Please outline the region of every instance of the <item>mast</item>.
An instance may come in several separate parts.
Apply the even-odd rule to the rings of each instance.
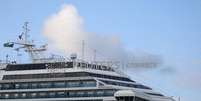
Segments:
[[[22,34],[24,33],[24,39],[25,43],[28,43],[28,31],[29,33],[30,29],[28,29],[28,26],[29,22],[25,22],[23,27],[24,31]]]
[[[28,40],[29,35],[28,34],[28,33],[30,30],[28,27],[29,22],[25,22],[22,28],[23,28],[23,33],[22,31],[21,35],[18,36],[20,40],[16,42],[17,41],[12,42],[8,42],[3,45],[6,47],[13,47],[14,43],[16,45],[18,45],[18,47],[14,49],[17,51],[21,50],[19,49],[24,49],[24,51],[28,53],[30,57],[32,62],[34,63],[47,62],[51,62],[49,61],[54,59],[50,57],[49,58],[45,58],[43,55],[43,52],[47,50],[47,44],[45,45],[40,46],[42,47],[36,48],[36,46],[33,42],[32,40],[32,42]]]

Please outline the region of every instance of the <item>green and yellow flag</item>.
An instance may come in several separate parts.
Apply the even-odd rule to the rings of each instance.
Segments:
[[[14,47],[14,43],[8,42],[9,43],[4,43],[3,46],[6,47]]]

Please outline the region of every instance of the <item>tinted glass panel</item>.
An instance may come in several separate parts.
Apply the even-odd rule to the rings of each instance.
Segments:
[[[50,74],[51,73],[45,74],[34,74],[18,75],[5,75],[3,76],[3,80],[19,79],[30,79],[45,78],[54,78],[69,77],[84,77],[89,76],[103,78],[118,80],[125,81],[134,82],[136,82],[129,79],[130,78],[121,77],[106,75],[92,73],[84,72],[77,72],[73,73],[56,73],[52,74],[54,73]]]
[[[7,65],[6,70],[6,71],[10,71],[23,70],[35,70],[39,69],[54,68],[72,68],[73,67],[73,63],[71,62],[59,62],[55,63],[45,63],[31,64],[11,64]]]
[[[16,92],[8,93],[10,92],[6,93],[0,93],[0,99],[25,99],[42,98],[64,98],[81,97],[91,97],[108,96],[113,96],[116,90],[93,90],[87,91],[87,90],[85,91],[51,91],[35,92]],[[100,94],[102,95],[97,95]]]
[[[31,82],[27,83],[27,82],[16,83],[12,83],[0,84],[0,86],[3,86],[0,89],[1,90],[19,89],[32,89],[47,88],[64,88],[79,87],[96,87],[96,81],[94,80],[84,80],[80,81],[56,81],[58,82],[54,81],[51,81],[47,82],[49,81],[41,82]]]
[[[99,80],[107,84],[121,86],[130,87],[144,89],[151,89],[151,88],[143,85],[135,84],[125,83],[112,81],[104,80]]]

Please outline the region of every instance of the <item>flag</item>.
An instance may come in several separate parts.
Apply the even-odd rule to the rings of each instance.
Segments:
[[[22,39],[22,35],[20,35],[18,36],[20,40]]]
[[[17,37],[20,38],[18,39],[22,40],[22,37],[24,33],[23,33]]]
[[[11,43],[7,42],[9,43],[4,43],[4,45],[2,46],[7,47],[13,47],[14,45],[14,43]]]

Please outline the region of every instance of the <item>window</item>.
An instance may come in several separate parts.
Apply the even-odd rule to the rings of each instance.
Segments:
[[[13,94],[14,99],[15,98],[19,98],[19,94],[18,93],[14,93],[16,94]]]
[[[38,93],[38,95],[40,98],[44,98],[47,97],[47,93],[45,92],[42,92]]]
[[[78,93],[77,91],[77,97],[83,97],[85,93],[83,91],[79,91]]]
[[[56,96],[56,92],[49,92],[48,94],[50,95],[47,95],[51,98],[52,98]]]
[[[54,87],[60,88],[65,87],[66,83],[65,85],[65,82],[54,82],[53,85],[54,83]]]
[[[105,93],[106,96],[113,96],[115,92],[115,91],[110,90],[106,90]]]
[[[92,65],[92,68],[95,69],[96,69],[96,65]]]
[[[9,84],[3,84],[3,88],[6,89],[10,89],[11,87],[11,85]]]
[[[30,97],[33,98],[35,98],[37,95],[37,93],[30,93]]]
[[[21,83],[20,85],[21,87],[20,88],[24,89],[28,89],[28,85],[29,87],[28,83]]]
[[[99,71],[100,69],[101,71],[101,66],[99,65],[97,65]]]
[[[15,88],[18,89],[20,88],[20,84],[16,83],[18,84],[15,84]]]
[[[88,87],[95,87],[96,86],[96,82],[94,81],[84,81],[83,84],[83,86]]]
[[[69,97],[75,97],[76,95],[76,93],[74,92],[69,92],[68,95],[69,93]]]
[[[80,86],[80,82],[77,82],[74,81],[66,83],[68,84],[68,87],[79,87]]]
[[[87,96],[92,97],[94,96],[94,91],[87,91]]]
[[[60,97],[65,97],[65,92],[63,91],[61,92],[57,92],[57,96]]]
[[[41,82],[43,83],[39,83],[39,87],[42,88],[47,88],[51,87],[51,83],[49,82]]]
[[[26,93],[22,93],[21,96],[22,98],[26,98],[27,94]]]
[[[104,95],[104,91],[96,91],[96,96],[103,96]]]
[[[0,85],[0,89],[2,89],[3,88],[1,83]]]
[[[5,94],[4,96],[5,98],[9,98],[11,96],[9,94]]]
[[[82,65],[79,63],[78,62],[77,67],[80,67]]]
[[[81,67],[86,68],[87,66],[87,64],[85,63],[81,63]]]
[[[91,64],[88,64],[88,68],[91,68]]]
[[[32,89],[36,89],[38,87],[38,83],[31,83],[31,87]]]

